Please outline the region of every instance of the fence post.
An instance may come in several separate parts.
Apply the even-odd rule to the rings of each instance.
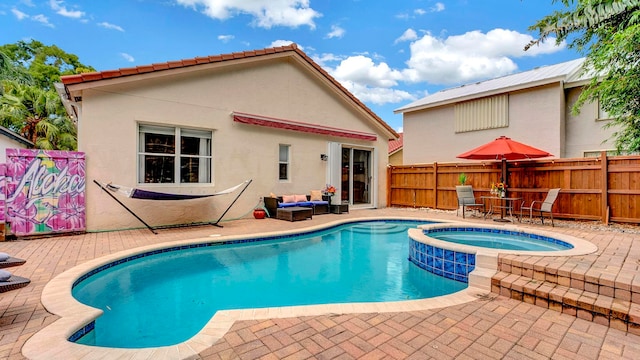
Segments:
[[[392,169],[392,165],[388,165],[387,168],[387,181],[386,188],[387,186],[386,197],[386,205],[387,207],[391,207],[391,193]]]
[[[434,196],[434,209],[438,209],[438,180],[437,182],[438,176],[438,166],[437,162],[433,162],[433,170],[434,178],[433,182]]]
[[[602,175],[601,202],[601,206],[602,222],[608,226],[609,220],[609,214],[608,181],[608,160],[606,151],[601,151],[601,171]]]

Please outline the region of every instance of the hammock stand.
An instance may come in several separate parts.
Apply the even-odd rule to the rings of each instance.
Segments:
[[[239,193],[216,221],[208,223],[214,226],[221,227],[224,226],[218,224],[251,183],[253,179],[249,179],[238,185],[226,190],[221,191],[217,193],[204,195],[189,195],[162,193],[138,189],[125,190],[120,186],[109,184],[104,185],[96,180],[92,181],[97,185],[113,199],[149,229],[152,233],[157,234],[156,229],[158,227],[153,227],[148,224],[116,197],[111,192],[121,192],[132,198],[150,200],[184,200],[223,195],[234,191],[239,187],[243,186],[242,190]]]

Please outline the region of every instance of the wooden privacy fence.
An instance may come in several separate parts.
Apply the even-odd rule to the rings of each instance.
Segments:
[[[562,188],[553,209],[554,217],[568,219],[599,220],[603,222],[640,223],[640,156],[623,156],[609,157],[603,152],[600,157],[592,158],[511,161],[507,162],[508,173],[506,181],[509,197],[521,197],[527,206],[534,200],[543,200],[550,188]],[[448,210],[456,210],[457,203],[455,187],[460,173],[467,174],[467,184],[473,186],[476,197],[489,196],[491,184],[499,181],[501,174],[501,163],[497,161],[479,161],[459,163],[440,163],[394,166],[388,168],[387,206],[404,207],[421,207]]]

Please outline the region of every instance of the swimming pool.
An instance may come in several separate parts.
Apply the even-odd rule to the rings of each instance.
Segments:
[[[82,276],[75,283],[72,290],[74,297],[83,303],[102,310],[104,314],[96,319],[94,325],[75,333],[70,339],[86,345],[131,348],[157,347],[176,344],[187,340],[200,330],[220,310],[317,304],[379,302],[421,299],[453,293],[466,288],[467,284],[425,272],[407,261],[408,247],[407,230],[430,222],[424,221],[393,220],[385,221],[376,220],[345,224],[328,229],[290,236],[201,244],[157,250],[109,263]]]

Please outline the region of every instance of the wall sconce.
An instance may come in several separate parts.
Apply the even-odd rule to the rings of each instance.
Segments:
[[[328,155],[326,154],[320,154],[320,159],[323,161],[327,161],[328,159]]]

